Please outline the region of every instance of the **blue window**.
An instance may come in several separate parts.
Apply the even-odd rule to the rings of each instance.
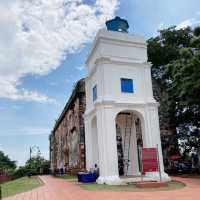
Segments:
[[[133,93],[134,92],[133,85],[133,80],[131,79],[121,78],[121,92],[128,93]]]
[[[97,86],[96,84],[93,88],[93,100],[94,102],[97,98]]]

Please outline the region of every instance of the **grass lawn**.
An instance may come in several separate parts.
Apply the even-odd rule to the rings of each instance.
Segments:
[[[65,174],[61,176],[55,176],[58,178],[64,179],[71,182],[76,182],[77,180],[77,176],[73,176],[68,174]]]
[[[178,189],[183,188],[185,185],[183,183],[176,181],[173,181],[169,182],[167,187],[157,188],[137,188],[134,184],[124,185],[117,186],[101,185],[95,183],[91,184],[80,184],[80,187],[86,190],[93,191],[98,191],[121,192],[143,192],[162,191]]]
[[[42,183],[37,177],[27,178],[29,177],[24,177],[15,180],[4,183],[1,185],[2,191],[2,196],[5,197],[11,196],[16,194],[28,191],[33,189],[42,185]]]

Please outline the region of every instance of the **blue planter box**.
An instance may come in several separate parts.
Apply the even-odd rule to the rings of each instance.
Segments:
[[[90,173],[80,172],[77,174],[78,180],[78,182],[87,183],[96,182],[97,176],[97,174],[95,173]]]

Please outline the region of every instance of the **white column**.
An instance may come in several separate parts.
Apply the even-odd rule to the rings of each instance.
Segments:
[[[158,113],[157,104],[153,105],[149,105],[146,110],[145,123],[145,131],[144,136],[145,138],[144,147],[157,147],[158,144],[159,163],[161,172],[162,180],[163,181],[169,181],[170,179],[168,175],[164,172],[164,168],[161,143],[160,135],[159,122]],[[146,176],[152,178],[150,179],[159,180],[159,172],[150,172],[146,173]]]
[[[92,144],[91,146],[92,142],[91,129],[91,119],[87,117],[86,116],[84,120],[85,124],[85,140],[86,156],[86,168],[88,171],[93,167],[92,164],[93,160],[92,149]]]
[[[97,108],[97,124],[98,134],[99,154],[99,161],[100,175],[97,181],[100,184],[119,185],[121,182],[119,178],[118,165],[117,149],[116,136],[116,128],[115,121],[113,113],[112,108],[107,106],[103,106],[99,105]]]
[[[93,158],[92,166],[94,169],[94,167],[96,163],[98,167],[99,165],[99,156],[98,141],[98,137],[97,122],[96,117],[92,119],[92,126],[91,130],[92,130],[91,134],[92,142],[90,145],[92,146],[92,153],[93,155],[92,154]]]
[[[138,156],[137,141],[136,133],[135,120],[133,120],[132,131],[132,135],[131,140],[132,146],[131,150],[132,148],[132,155],[131,153],[132,161],[133,170],[132,173],[135,177],[136,176],[140,175],[139,167]]]

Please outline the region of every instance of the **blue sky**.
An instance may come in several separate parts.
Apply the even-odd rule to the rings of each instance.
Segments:
[[[160,0],[105,0],[100,1],[90,0],[74,0],[75,4],[69,0],[58,0],[62,3],[66,1],[66,5],[60,10],[56,10],[57,8],[53,1],[49,0],[47,5],[44,0],[36,0],[37,5],[31,5],[31,1],[26,5],[18,3],[22,0],[2,0],[0,4],[0,25],[1,29],[0,38],[0,142],[0,148],[13,159],[18,161],[18,165],[23,165],[29,156],[29,147],[35,145],[39,146],[43,156],[48,157],[48,136],[66,101],[71,93],[73,86],[77,80],[85,76],[84,63],[90,47],[92,39],[99,28],[104,26],[104,21],[108,18],[117,15],[128,20],[131,34],[143,35],[147,39],[156,35],[158,29],[164,28],[173,25],[178,25],[180,28],[189,25],[196,25],[200,24],[200,5],[199,0],[170,0],[166,1]],[[12,14],[12,17],[8,17],[8,13]],[[22,25],[27,28],[22,29]]]

